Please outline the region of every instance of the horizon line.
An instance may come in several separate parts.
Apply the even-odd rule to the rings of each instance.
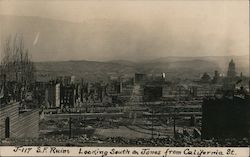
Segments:
[[[36,63],[43,62],[64,62],[77,61],[81,61],[98,62],[104,62],[121,61],[138,62],[142,62],[151,61],[167,58],[172,58],[170,57],[175,58],[175,57],[178,58],[194,58],[211,57],[238,57],[249,56],[250,58],[249,54],[245,54],[243,55],[222,55],[214,56],[216,55],[212,56],[214,55],[208,56],[204,55],[204,56],[175,56],[157,57],[153,59],[142,59],[138,60],[124,59],[120,58],[116,59],[110,59],[102,60],[96,59],[98,60],[88,59],[67,59],[63,60],[65,59],[59,60],[50,60],[32,61]]]

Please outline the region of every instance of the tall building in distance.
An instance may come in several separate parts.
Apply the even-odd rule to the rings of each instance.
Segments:
[[[236,76],[236,71],[235,64],[233,60],[234,59],[232,59],[229,64],[227,75],[228,78],[235,78]]]

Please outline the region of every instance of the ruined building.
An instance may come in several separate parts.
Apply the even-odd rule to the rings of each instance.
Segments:
[[[236,76],[235,64],[232,59],[229,64],[228,69],[227,76],[224,81],[223,88],[221,91],[221,94],[209,97],[203,98],[202,113],[202,138],[206,139],[217,138],[245,138],[243,137],[250,138],[250,98],[249,93],[242,85],[239,90],[236,87],[237,84],[243,80]]]
[[[249,95],[242,96],[234,95],[232,96],[212,97],[206,98],[203,100],[202,111],[202,138],[204,139],[219,138],[239,138],[250,137],[250,99]]]
[[[7,89],[9,87],[5,85],[8,84],[5,79],[4,79],[0,81],[0,89],[1,93],[0,100],[1,98],[0,107],[0,138],[22,138],[24,137],[35,138],[39,136],[39,111],[35,109],[22,109],[21,107],[21,103],[23,103],[15,99],[15,95],[9,93],[15,93],[12,91],[16,89],[12,88]]]

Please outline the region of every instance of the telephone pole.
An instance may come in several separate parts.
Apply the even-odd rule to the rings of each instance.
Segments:
[[[71,115],[69,118],[69,139],[71,139],[72,135],[72,124]]]

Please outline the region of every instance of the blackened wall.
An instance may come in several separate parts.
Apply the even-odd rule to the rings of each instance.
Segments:
[[[162,96],[162,86],[145,86],[144,89],[144,98],[143,96],[144,101],[157,101],[161,100]]]
[[[10,138],[20,138],[27,137],[34,138],[38,138],[39,134],[39,111],[37,110],[33,110],[25,112],[20,113],[19,110],[19,106],[18,102],[14,102],[4,106],[0,106],[0,138],[5,138],[6,136],[6,128],[5,122],[7,117],[9,120],[9,131]]]
[[[249,137],[249,132],[250,128],[249,123],[250,109],[249,104],[250,106],[249,95],[244,98],[235,96],[230,98],[224,97],[219,99],[214,97],[210,98],[206,98],[203,100],[202,111],[202,139],[221,138],[238,138]]]

